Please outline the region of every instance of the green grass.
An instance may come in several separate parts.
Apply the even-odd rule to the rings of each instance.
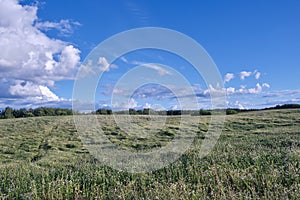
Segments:
[[[276,110],[251,112],[228,116],[219,140],[211,153],[203,159],[198,158],[197,147],[188,151],[178,160],[169,166],[159,170],[143,174],[133,174],[118,171],[103,165],[92,157],[82,145],[76,130],[71,116],[57,117],[46,117],[0,120],[0,199],[300,199],[300,109],[291,110]],[[160,131],[156,131],[156,126],[147,124],[147,117],[133,116],[135,126],[127,132],[117,127],[111,116],[99,116],[99,122],[110,141],[127,150],[145,151],[163,146],[173,139],[178,129],[178,117],[166,117],[166,124]],[[203,141],[209,120],[209,116],[194,117],[187,117],[182,129],[187,133],[195,132],[199,142]],[[153,130],[153,134],[145,134],[142,129]]]

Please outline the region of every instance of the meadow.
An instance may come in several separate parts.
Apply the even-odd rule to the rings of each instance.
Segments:
[[[182,126],[186,132],[194,132],[196,136],[193,147],[187,151],[176,161],[170,165],[158,170],[146,173],[131,173],[124,171],[119,171],[105,165],[94,158],[82,144],[71,116],[36,117],[0,120],[0,199],[300,199],[300,109],[284,109],[247,112],[227,116],[220,138],[212,151],[205,158],[199,158],[197,144],[204,140],[208,125],[210,116],[186,116],[186,123]],[[98,119],[105,134],[111,142],[117,144],[122,148],[134,151],[145,151],[164,146],[176,136],[178,116],[165,116],[167,126],[160,130],[145,123],[147,116],[133,116],[137,127],[128,132],[120,130],[113,120],[112,116],[99,116]],[[154,130],[153,134],[149,136],[140,131],[141,127]]]

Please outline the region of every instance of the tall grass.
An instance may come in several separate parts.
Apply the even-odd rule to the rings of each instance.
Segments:
[[[240,114],[228,117],[223,132],[214,149],[209,155],[202,159],[198,158],[198,151],[197,147],[188,151],[178,160],[169,166],[156,171],[142,174],[132,174],[115,170],[96,161],[80,143],[71,117],[49,117],[7,120],[1,120],[0,140],[1,144],[0,157],[0,198],[5,199],[300,199],[300,110],[282,110],[280,111],[263,111]],[[135,144],[130,135],[124,135],[124,137],[117,137],[115,128],[107,122],[107,135],[126,148],[134,148]],[[194,124],[196,117],[191,117],[189,126],[186,130],[199,132],[198,137],[200,141],[204,138],[201,133],[207,129],[207,118],[201,118],[201,123]],[[152,148],[146,144],[153,142],[155,137],[148,137],[145,141],[145,147]],[[161,137],[156,140],[163,145],[165,140]],[[165,130],[172,132],[172,128]],[[166,138],[170,137],[167,133]]]

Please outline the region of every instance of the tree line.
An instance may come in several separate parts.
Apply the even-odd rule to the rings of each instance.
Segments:
[[[28,109],[24,108],[18,109],[14,109],[10,107],[6,107],[5,109],[0,111],[0,118],[4,119],[13,118],[33,117],[44,116],[56,116],[71,115],[75,113],[73,110],[65,108],[59,108],[43,107],[39,107],[34,109],[30,108]]]
[[[110,115],[114,113],[114,114],[125,115],[127,114],[132,115],[166,115],[170,116],[179,115],[190,115],[194,116],[203,115],[212,115],[212,112],[217,113],[217,112],[222,113],[224,112],[224,110],[203,110],[205,109],[197,110],[162,110],[156,111],[152,109],[148,108],[142,109],[138,109],[138,110],[131,108],[127,110],[124,110],[112,112],[112,111],[113,110],[100,108],[101,109],[96,110],[95,114],[104,115]],[[233,109],[226,109],[225,111],[228,115],[231,114],[237,114],[238,112],[237,110]]]
[[[300,104],[285,104],[281,105],[277,105],[273,107],[271,107],[260,109],[241,109],[237,108],[217,109],[211,110],[207,109],[193,110],[166,110],[156,111],[152,109],[148,108],[135,110],[135,109],[131,108],[128,110],[117,111],[113,113],[115,114],[120,114],[141,115],[147,115],[151,114],[162,115],[190,115],[194,116],[205,115],[209,115],[221,113],[221,114],[226,113],[226,115],[231,115],[246,112],[256,111],[263,110],[284,109],[289,109],[300,108]],[[102,109],[97,109],[96,114],[106,115],[107,114],[113,114],[112,110]]]
[[[113,114],[119,114],[142,115],[148,115],[152,114],[161,115],[191,115],[195,116],[202,115],[210,115],[215,114],[219,111],[223,113],[225,111],[227,115],[235,114],[243,112],[246,112],[262,110],[285,109],[289,109],[300,108],[300,104],[285,104],[281,105],[277,105],[273,107],[266,108],[260,109],[248,109],[228,108],[224,110],[207,110],[203,109],[197,110],[166,110],[156,111],[152,109],[148,108],[136,110],[132,108],[128,110],[118,111],[114,112],[110,109],[99,108],[94,112],[87,114],[109,115]],[[65,108],[38,107],[34,109],[30,108],[28,109],[24,108],[18,109],[14,109],[10,107],[6,107],[4,110],[0,110],[0,119],[17,118],[27,117],[50,116],[61,116],[66,115],[81,114],[71,109]]]
[[[300,108],[300,104],[284,104],[282,105],[276,105],[275,107],[265,108],[264,110],[280,109],[289,109]]]

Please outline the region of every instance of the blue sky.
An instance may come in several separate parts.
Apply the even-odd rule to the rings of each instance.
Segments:
[[[258,108],[272,106],[285,103],[300,103],[300,90],[299,86],[300,64],[299,50],[300,46],[300,2],[296,0],[279,1],[275,0],[255,1],[246,0],[210,1],[160,1],[156,0],[148,1],[51,0],[38,1],[26,0],[21,1],[11,0],[0,0],[0,73],[0,109],[6,106],[19,107],[56,106],[61,107],[70,107],[74,82],[78,69],[90,52],[101,42],[115,34],[134,28],[149,27],[160,27],[172,29],[187,35],[195,40],[204,47],[216,64],[224,80],[224,90],[227,94],[227,107]],[[202,79],[186,61],[168,53],[155,50],[143,50],[130,53],[115,61],[113,67],[106,71],[97,88],[95,100],[96,107],[112,107],[111,97],[115,84],[122,76],[136,65],[143,63],[159,63],[170,66],[186,77],[197,95],[199,107],[210,108],[209,88]],[[178,103],[172,92],[172,87],[168,88],[157,85],[149,85],[140,88],[132,95],[128,106],[137,108],[154,107],[158,104],[164,108],[178,108]],[[158,68],[151,68],[160,73]],[[182,93],[186,92],[182,87]]]

